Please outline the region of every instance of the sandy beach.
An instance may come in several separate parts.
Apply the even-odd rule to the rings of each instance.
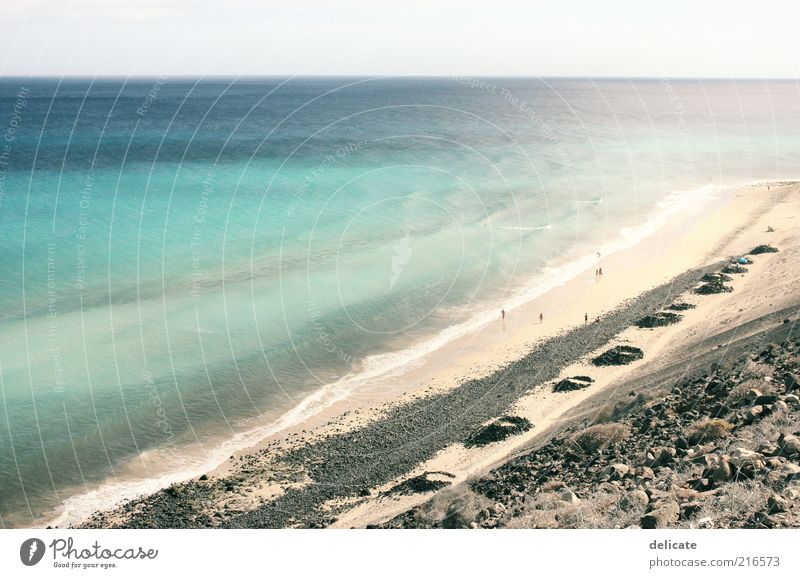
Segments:
[[[393,491],[405,481],[421,477],[453,486],[485,472],[579,416],[581,408],[613,397],[616,386],[693,351],[699,353],[721,332],[796,303],[798,294],[800,245],[795,217],[800,214],[800,184],[793,182],[752,185],[718,192],[704,206],[671,215],[666,223],[635,246],[599,256],[594,264],[570,281],[518,307],[510,308],[495,324],[455,340],[428,356],[423,364],[399,375],[383,379],[309,419],[233,456],[220,467],[198,479],[131,502],[111,512],[97,513],[87,525],[135,527],[172,526],[315,526],[358,527],[379,524],[431,498],[431,494]],[[747,275],[732,275],[732,292],[703,296],[691,293],[707,267],[718,265],[765,243],[778,247],[781,253],[754,260]],[[487,446],[465,448],[463,436],[503,415],[513,415],[529,421],[530,429]],[[637,318],[660,310],[677,301],[696,306],[681,313],[684,319],[674,325],[645,330],[631,325]],[[644,359],[628,365],[598,368],[589,361],[613,345],[630,344],[644,351]],[[552,391],[554,381],[577,375],[593,377],[591,387],[565,393]]]

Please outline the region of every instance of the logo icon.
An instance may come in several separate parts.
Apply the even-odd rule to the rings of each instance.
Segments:
[[[23,564],[27,566],[33,566],[40,562],[45,553],[45,545],[43,541],[37,538],[30,538],[23,542],[20,548],[20,558]]]

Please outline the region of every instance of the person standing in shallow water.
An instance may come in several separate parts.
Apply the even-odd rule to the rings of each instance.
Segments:
[[[505,320],[505,314],[506,314],[504,309],[501,309],[501,319]]]
[[[543,323],[543,313],[540,313],[539,318],[540,324]]]

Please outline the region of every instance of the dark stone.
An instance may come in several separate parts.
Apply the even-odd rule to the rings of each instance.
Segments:
[[[490,424],[481,428],[466,439],[464,446],[468,448],[473,447],[479,447],[507,439],[508,437],[522,433],[531,429],[532,425],[530,421],[523,417],[506,415],[499,418]]]
[[[575,377],[566,378],[556,383],[553,389],[556,392],[565,392],[579,390],[587,387],[595,381],[591,377],[585,376],[573,376]]]
[[[733,288],[725,285],[721,282],[710,282],[706,283],[695,289],[695,293],[702,295],[719,294],[719,293],[732,292]]]
[[[646,316],[638,320],[635,324],[640,328],[651,328],[667,326],[680,322],[682,320],[682,316],[678,314],[670,312],[660,312],[655,314]]]
[[[732,280],[730,277],[723,273],[708,273],[702,276],[700,281],[712,283],[717,283],[728,282]]]
[[[749,254],[754,255],[769,253],[774,253],[778,252],[778,249],[769,245],[760,245],[751,250]]]
[[[620,345],[610,349],[592,360],[592,363],[597,366],[622,365],[629,364],[644,357],[644,352],[640,349],[635,347],[624,345]]]
[[[431,479],[431,476],[438,475],[454,479],[455,475],[445,472],[424,472],[423,474],[408,479],[391,488],[387,493],[402,494],[406,495],[410,494],[434,492],[439,490],[452,484],[451,481]]]

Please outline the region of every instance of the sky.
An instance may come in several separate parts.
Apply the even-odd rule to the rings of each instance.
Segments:
[[[0,0],[0,76],[355,75],[457,75],[711,77],[800,78],[796,28],[800,7],[789,1],[750,2],[703,0],[661,2],[616,0],[493,0]]]

